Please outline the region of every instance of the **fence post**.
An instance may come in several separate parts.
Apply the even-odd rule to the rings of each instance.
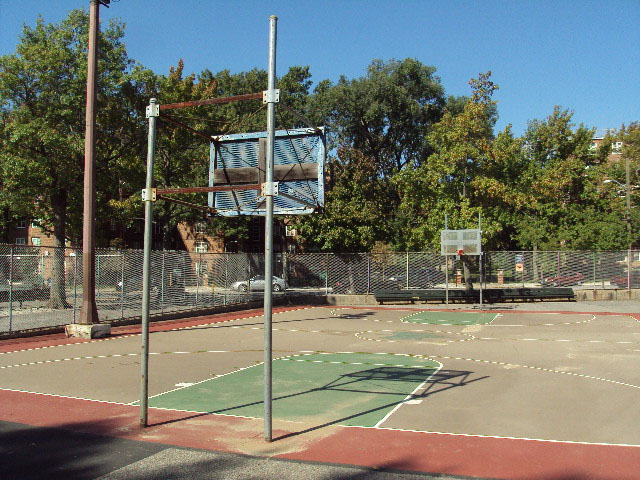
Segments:
[[[627,256],[627,290],[631,290],[631,248],[629,248]]]
[[[596,275],[597,277],[596,270],[596,255],[595,250],[592,254],[593,274],[593,280],[594,288],[595,290],[595,285],[597,281]]]
[[[200,252],[199,254],[198,267],[196,270],[196,289],[195,304],[196,309],[198,305],[199,295],[199,289],[200,277],[202,274],[202,253]]]
[[[160,306],[162,314],[164,312],[165,292],[165,269],[166,255],[166,251],[162,251],[161,273],[161,304]]]
[[[406,288],[409,289],[409,253],[407,250],[406,255]]]
[[[121,254],[121,318],[124,318],[124,285],[125,285],[124,281],[125,259],[125,255],[123,251]]]
[[[449,303],[449,266],[448,255],[444,255],[445,267],[445,304],[448,305]]]
[[[370,290],[371,284],[371,256],[370,252],[368,253],[367,254],[367,294],[371,294],[371,288]]]
[[[78,256],[77,251],[74,251],[74,280],[73,287],[74,291],[73,310],[73,321],[74,325],[76,323],[77,301],[77,280],[78,270],[77,272]]]
[[[9,289],[8,293],[9,305],[9,331],[12,332],[12,319],[13,311],[12,313],[13,289],[13,256],[14,248],[12,245],[10,248],[9,272]]]
[[[325,254],[325,295],[328,295],[328,273],[329,257],[329,253]]]
[[[97,261],[96,268],[96,284],[97,298],[100,298],[100,255],[96,255],[96,263]]]
[[[225,305],[227,304],[227,300],[228,280],[228,268],[229,254],[225,251],[224,256],[225,273],[224,276],[224,287],[223,304]]]

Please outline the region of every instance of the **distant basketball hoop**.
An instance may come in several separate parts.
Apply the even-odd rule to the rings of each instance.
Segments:
[[[481,255],[482,251],[481,246],[481,229],[466,229],[464,230],[441,230],[441,254],[445,256],[456,256],[467,255],[474,256]]]

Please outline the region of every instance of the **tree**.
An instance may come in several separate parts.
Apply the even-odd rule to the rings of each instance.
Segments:
[[[444,225],[444,214],[449,215],[449,228],[476,228],[479,212],[483,213],[483,230],[491,234],[497,230],[491,218],[487,218],[487,207],[491,205],[487,196],[486,167],[493,160],[492,144],[495,119],[495,103],[490,97],[498,87],[490,81],[490,72],[470,81],[473,93],[457,115],[446,109],[441,120],[432,126],[428,139],[433,152],[424,163],[406,169],[393,179],[400,192],[401,201],[396,217],[396,244],[399,248],[416,250],[439,248],[440,232]]]
[[[598,221],[608,209],[606,203],[598,200],[602,177],[597,166],[603,162],[603,152],[596,153],[590,148],[593,131],[581,125],[575,129],[572,120],[572,112],[555,107],[553,113],[544,121],[535,120],[530,122],[525,136],[523,149],[524,163],[518,188],[525,201],[517,213],[516,238],[524,248],[544,249],[594,247],[593,241],[599,237]]]
[[[299,230],[308,242],[325,249],[337,246],[348,251],[368,249],[377,241],[389,242],[391,222],[399,201],[397,189],[391,180],[396,173],[411,166],[423,163],[431,150],[427,136],[431,127],[441,116],[445,103],[444,90],[435,74],[435,67],[426,66],[414,59],[388,61],[374,60],[368,68],[366,76],[350,80],[343,76],[335,85],[326,80],[319,83],[308,103],[308,115],[318,123],[327,125],[329,133],[329,148],[333,153],[338,147],[339,156],[332,155],[332,182],[336,192],[328,195],[323,219],[301,219]],[[350,221],[352,213],[357,221]]]
[[[368,251],[385,236],[384,223],[380,216],[380,212],[385,210],[387,196],[383,185],[377,177],[377,166],[372,159],[366,157],[357,150],[343,147],[338,149],[337,155],[332,164],[332,186],[326,196],[326,206],[322,215],[310,215],[298,224],[299,234],[311,248],[343,253]]]
[[[74,10],[60,24],[46,24],[39,18],[34,29],[25,25],[15,54],[0,57],[0,103],[3,113],[1,137],[0,169],[4,180],[5,196],[21,210],[29,210],[31,219],[36,219],[46,229],[52,232],[56,247],[64,247],[67,239],[79,240],[81,231],[86,89],[89,16],[84,10]],[[102,178],[100,174],[110,163],[131,155],[131,142],[135,135],[129,134],[135,120],[129,113],[139,89],[133,62],[128,58],[122,39],[124,24],[113,20],[99,39],[97,172],[102,184],[111,177]],[[64,297],[63,248],[55,248],[50,306],[57,307],[68,306]]]

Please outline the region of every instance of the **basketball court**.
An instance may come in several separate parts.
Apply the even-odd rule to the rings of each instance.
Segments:
[[[152,324],[149,346],[149,428],[138,427],[140,387],[140,327],[120,327],[109,339],[88,341],[53,337],[0,344],[1,420],[93,432],[97,424],[108,436],[237,453],[412,471],[497,478],[538,478],[583,473],[585,478],[635,478],[640,460],[640,408],[640,321],[630,314],[439,310],[367,307],[341,308],[319,307],[273,309],[273,443],[262,440],[263,390],[263,320],[260,310]]]

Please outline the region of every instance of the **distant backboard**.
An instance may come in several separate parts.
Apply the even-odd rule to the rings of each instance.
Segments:
[[[324,206],[324,184],[326,153],[324,129],[301,128],[275,131],[274,160],[274,181],[278,183],[278,193],[274,198],[274,215],[299,215],[313,213]],[[261,184],[265,182],[267,132],[262,132],[213,136],[210,151],[209,186]],[[224,216],[238,216],[245,215],[260,216],[266,213],[265,200],[257,190],[233,190],[231,191],[218,191],[209,193],[209,206],[215,208],[218,214]]]
[[[441,230],[441,255],[459,255],[461,250],[464,255],[481,255],[481,230],[477,229],[468,229],[464,230]]]

